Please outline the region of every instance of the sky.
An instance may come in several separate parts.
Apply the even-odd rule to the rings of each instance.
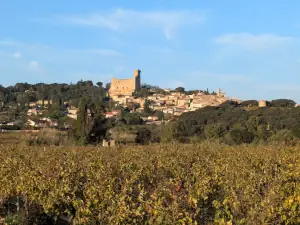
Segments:
[[[281,0],[205,0],[201,1],[157,0],[146,1],[128,0],[84,0],[45,1],[37,0],[1,0],[0,15],[0,84],[7,86],[18,82],[37,83],[53,83],[58,82],[75,83],[79,80],[87,80],[109,82],[112,77],[121,78],[131,78],[135,69],[141,69],[142,82],[166,88],[175,88],[182,85],[187,89],[208,89],[212,91],[220,88],[230,96],[243,100],[250,99],[268,99],[288,98],[300,103],[300,1],[296,0],[285,1]]]

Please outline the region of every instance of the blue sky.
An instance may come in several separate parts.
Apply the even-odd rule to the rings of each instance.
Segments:
[[[183,86],[187,89],[206,89],[215,90],[220,87],[230,96],[242,99],[262,99],[291,98],[300,103],[300,21],[299,11],[300,1],[294,0],[285,1],[279,0],[248,0],[164,1],[159,0],[145,1],[120,1],[112,0],[108,1],[92,0],[81,1],[77,0],[51,1],[29,0],[2,0],[0,10],[0,83],[6,86],[19,82],[35,83],[40,82],[59,82],[74,83],[80,79],[107,82],[113,77],[124,78],[132,76],[134,68],[142,69],[142,82],[172,88]]]

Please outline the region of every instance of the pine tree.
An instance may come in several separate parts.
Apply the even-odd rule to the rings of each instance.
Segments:
[[[79,110],[77,118],[76,129],[75,135],[81,144],[95,143],[100,141],[101,140],[105,137],[107,128],[106,124],[106,120],[104,116],[104,113],[105,109],[103,105],[103,101],[99,98],[95,103],[89,104],[89,100],[86,96],[80,100],[79,106]]]
[[[102,99],[98,99],[92,106],[90,110],[91,110],[91,121],[90,140],[92,142],[98,142],[103,139],[106,135],[107,125],[105,115],[104,117],[105,108],[103,104],[103,100]]]

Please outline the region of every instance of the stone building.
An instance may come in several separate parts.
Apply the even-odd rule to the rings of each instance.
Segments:
[[[105,140],[104,138],[102,145],[104,147],[112,147],[116,146],[116,143],[114,139],[110,140]]]
[[[229,100],[231,100],[227,97],[223,97],[226,95],[223,93],[220,92],[222,91],[219,90],[217,95],[208,95],[194,96],[193,100],[190,105],[190,111],[193,111],[198,109],[201,108],[208,106],[218,106],[223,103]],[[220,94],[218,93],[222,93]]]
[[[259,103],[259,107],[267,107],[267,101],[265,100],[260,100]]]
[[[219,87],[217,94],[218,97],[226,97],[226,93],[222,93],[222,91]]]
[[[141,74],[140,76],[141,71],[140,70],[136,70],[135,69],[133,78],[129,79],[119,79],[113,78],[111,83],[111,87],[109,91],[110,95],[113,96],[119,95],[132,96],[132,93],[137,90],[140,90],[141,86]]]

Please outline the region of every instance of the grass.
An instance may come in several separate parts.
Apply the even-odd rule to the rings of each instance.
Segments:
[[[4,145],[7,146],[11,145],[20,146],[28,145],[29,146],[34,145],[45,146],[49,146],[54,145],[52,146],[65,145],[73,145],[71,140],[68,139],[68,135],[67,132],[63,131],[59,131],[54,129],[48,128],[42,128],[44,129],[32,131],[10,132],[8,132],[0,133],[0,145]]]
[[[20,144],[20,143],[22,140],[22,134],[19,132],[9,132],[5,133],[0,133],[0,146],[1,144],[5,145]]]

